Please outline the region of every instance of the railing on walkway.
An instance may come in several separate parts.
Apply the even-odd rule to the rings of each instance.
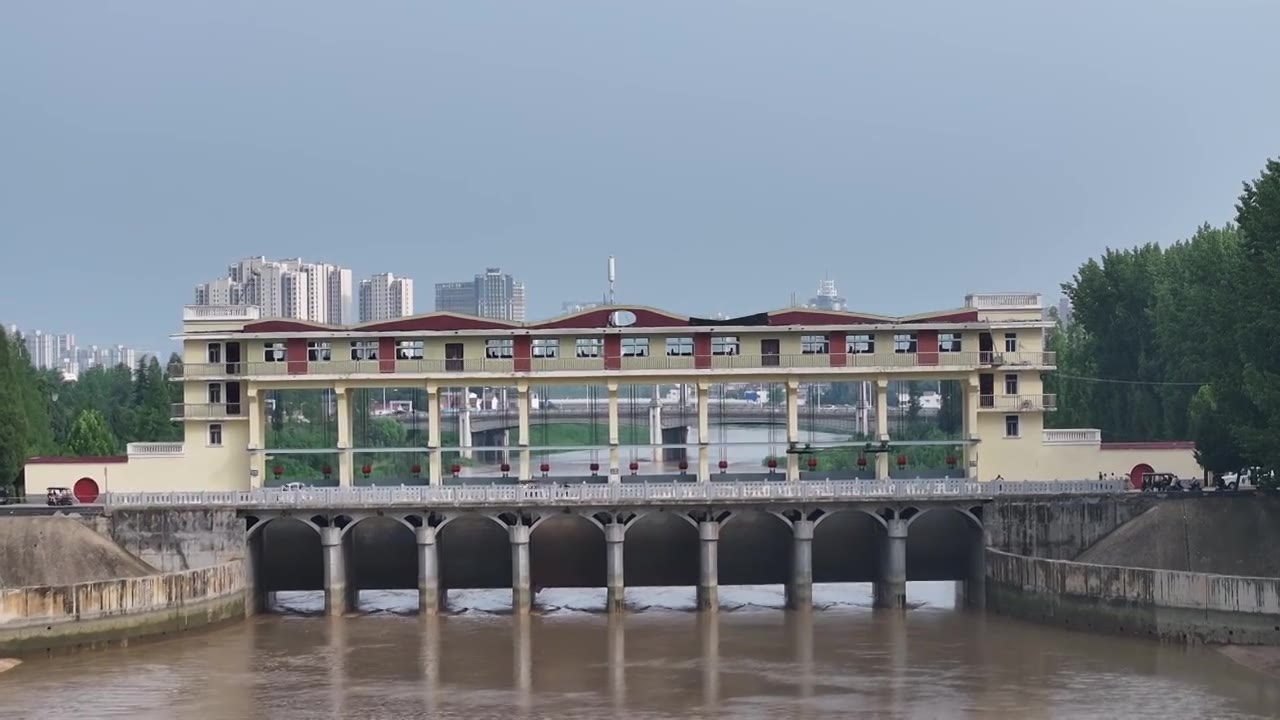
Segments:
[[[279,489],[215,492],[133,493],[106,493],[101,501],[109,508],[182,506],[256,508],[337,508],[403,506],[511,506],[695,504],[710,502],[829,501],[876,499],[983,499],[996,496],[1113,494],[1125,492],[1126,484],[1121,480],[984,482],[964,480],[875,480],[829,481],[782,482],[686,482],[587,484],[563,485],[543,483],[489,485]]]
[[[1101,443],[1101,433],[1100,429],[1080,428],[1074,429],[1044,429],[1042,443],[1047,444],[1062,444],[1097,445]]]
[[[184,455],[184,442],[137,442],[127,444],[126,448],[127,454],[130,458],[139,457],[178,457]]]

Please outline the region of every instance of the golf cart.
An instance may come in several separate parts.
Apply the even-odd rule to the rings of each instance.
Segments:
[[[72,506],[74,503],[74,497],[70,488],[62,487],[50,487],[47,491],[47,506]]]
[[[1192,480],[1187,484],[1172,473],[1144,473],[1142,480],[1141,492],[1180,492],[1186,490],[1196,491],[1200,489],[1200,484],[1198,480]]]

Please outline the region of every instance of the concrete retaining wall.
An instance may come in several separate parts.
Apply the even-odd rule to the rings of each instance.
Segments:
[[[237,516],[233,509],[116,509],[106,515],[90,518],[86,521],[99,533],[110,538],[119,546],[163,573],[208,567],[245,557],[245,521]]]
[[[132,639],[165,635],[245,617],[245,577],[242,561],[236,560],[208,568],[165,574],[62,586],[42,586],[0,590],[0,656],[28,656],[125,643]]]
[[[1058,559],[1073,559],[1096,542],[1152,507],[1157,502],[1169,502],[1177,500],[1162,500],[1150,494],[1129,494],[1117,496],[1089,497],[1048,497],[1041,499],[997,499],[984,507],[984,523],[987,533],[989,547],[1019,555]]]
[[[1029,557],[987,549],[986,607],[988,611],[1083,630],[1151,637],[1176,642],[1280,645],[1280,578],[1257,578],[1088,564]]]

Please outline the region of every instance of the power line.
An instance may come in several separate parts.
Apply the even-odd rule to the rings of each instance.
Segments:
[[[1055,373],[1055,377],[1066,379],[1107,384],[1141,385],[1160,386],[1174,386],[1199,387],[1210,384],[1206,382],[1188,382],[1154,381],[1130,380],[1099,378],[1069,375],[1060,373]]]

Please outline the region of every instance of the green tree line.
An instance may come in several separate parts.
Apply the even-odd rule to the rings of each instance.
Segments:
[[[12,490],[21,478],[22,468],[28,458],[38,456],[94,456],[122,454],[128,442],[180,440],[181,428],[170,420],[171,402],[180,401],[181,386],[169,382],[171,371],[181,361],[173,355],[165,368],[152,357],[132,368],[122,365],[112,368],[95,367],[82,372],[76,381],[64,381],[59,371],[36,369],[20,335],[10,335],[0,328],[0,489]]]
[[[1245,184],[1236,206],[1235,221],[1222,227],[1200,226],[1191,237],[1163,248],[1153,243],[1125,250],[1109,250],[1099,259],[1088,260],[1062,288],[1073,309],[1070,323],[1059,322],[1051,338],[1051,348],[1058,352],[1058,372],[1048,375],[1046,392],[1057,392],[1059,411],[1046,417],[1054,427],[1098,427],[1108,441],[1195,440],[1198,460],[1209,472],[1224,473],[1252,466],[1275,471],[1280,462],[1280,162],[1270,160],[1258,178]]]

